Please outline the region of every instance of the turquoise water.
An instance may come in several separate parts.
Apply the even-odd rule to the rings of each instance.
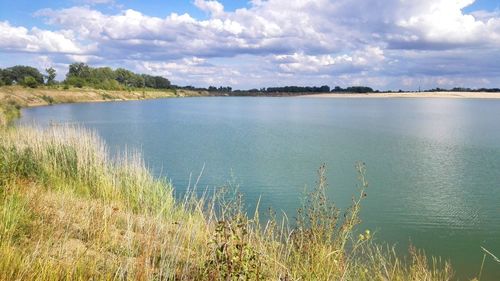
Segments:
[[[370,185],[362,213],[363,222],[362,229],[368,228],[376,232],[377,239],[396,245],[398,249],[405,250],[410,242],[430,254],[450,258],[461,281],[478,273],[483,256],[480,245],[500,256],[500,100],[442,99],[350,99],[210,97],[88,104],[73,104],[25,109],[20,122],[47,125],[51,122],[77,124],[97,130],[114,152],[128,147],[140,149],[154,174],[170,177],[180,195],[190,182],[194,182],[204,166],[198,189],[211,188],[223,185],[229,180],[237,183],[244,194],[250,210],[261,196],[261,211],[271,207],[286,212],[291,218],[299,205],[305,186],[312,187],[316,180],[316,172],[321,163],[326,163],[328,168],[329,196],[341,207],[347,206],[356,190],[356,173],[354,166],[357,161],[366,162]],[[482,280],[500,280],[500,265],[487,258]]]

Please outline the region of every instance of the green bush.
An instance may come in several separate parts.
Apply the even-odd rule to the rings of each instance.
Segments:
[[[82,88],[86,83],[84,79],[78,77],[72,76],[73,77],[68,77],[66,80],[66,84],[71,85],[78,88]]]
[[[233,220],[219,221],[215,228],[215,232],[209,243],[210,249],[208,258],[205,264],[204,271],[201,279],[208,280],[260,280],[265,278],[264,262],[249,237],[249,225],[247,216],[240,215]]]
[[[25,76],[22,82],[22,84],[23,86],[32,88],[36,88],[38,87],[38,83],[36,79],[34,77],[30,76]]]

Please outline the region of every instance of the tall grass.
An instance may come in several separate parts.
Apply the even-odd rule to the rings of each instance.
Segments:
[[[111,159],[104,143],[95,133],[81,128],[55,127],[44,129],[21,127],[0,131],[0,280],[186,280],[452,280],[452,273],[449,264],[435,259],[428,261],[424,254],[411,248],[408,259],[399,260],[395,252],[374,244],[368,231],[358,234],[359,214],[367,189],[364,164],[357,165],[360,184],[349,209],[340,211],[326,197],[327,182],[324,165],[319,169],[317,186],[307,197],[295,220],[289,221],[286,217],[279,221],[272,216],[268,221],[260,221],[258,213],[253,216],[246,214],[241,195],[230,196],[222,191],[212,196],[199,196],[189,193],[184,200],[174,200],[171,183],[151,176],[138,153],[126,153],[116,159]]]
[[[5,127],[5,126],[10,124],[13,120],[20,117],[20,111],[21,107],[14,101],[8,101],[6,102],[0,102],[0,127]]]

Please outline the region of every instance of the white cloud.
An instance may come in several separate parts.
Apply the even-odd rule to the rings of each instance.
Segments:
[[[80,54],[95,48],[95,44],[85,47],[80,45],[74,37],[72,32],[63,30],[56,32],[44,30],[35,27],[30,30],[23,27],[16,27],[11,25],[7,22],[0,22],[0,48],[6,50],[27,52],[40,53],[57,53]]]
[[[463,14],[462,9],[474,2],[473,0],[449,1],[440,0],[442,1],[435,1],[424,9],[413,15],[408,18],[400,20],[396,24],[400,27],[416,34],[419,39],[427,40],[431,42],[435,42],[463,44],[485,41],[489,40],[489,33],[493,32],[486,23],[476,19],[473,15]]]
[[[138,69],[146,73],[163,75],[170,78],[177,83],[190,84],[194,79],[198,85],[206,86],[213,85],[235,85],[239,79],[243,79],[243,76],[239,71],[226,66],[218,66],[207,63],[205,59],[194,57],[168,62],[142,62],[138,64]]]
[[[381,48],[374,46],[367,46],[365,49],[348,54],[343,54],[335,56],[331,55],[307,55],[303,53],[295,53],[291,55],[279,55],[275,56],[275,60],[278,64],[281,70],[288,73],[314,73],[318,74],[325,73],[354,72],[358,71],[375,69],[385,58],[383,50]]]
[[[204,11],[208,12],[213,16],[219,16],[223,14],[224,12],[224,7],[220,2],[212,0],[195,0],[194,3],[197,7]]]

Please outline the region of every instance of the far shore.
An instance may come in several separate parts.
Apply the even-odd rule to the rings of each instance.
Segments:
[[[203,96],[207,94],[198,91],[180,90],[142,90],[138,89],[132,90],[103,90],[88,88],[78,88],[62,89],[62,87],[49,87],[29,88],[18,86],[4,86],[0,88],[0,105],[8,102],[12,102],[22,107],[33,107],[67,103],[87,103],[117,101],[126,101],[150,99],[169,98],[182,97]]]
[[[327,93],[321,94],[301,95],[300,97],[327,98],[463,98],[470,99],[474,98],[481,99],[500,99],[500,92],[393,92],[391,93],[369,93],[365,94],[355,93]]]
[[[228,96],[296,97],[315,98],[446,98],[489,99],[500,99],[500,92],[408,92],[376,93],[319,93],[315,94],[297,93],[250,93],[242,94],[237,92],[231,94],[214,92],[191,90],[124,90],[120,91],[106,90],[102,90],[87,88],[79,88],[63,89],[59,87],[42,87],[34,89],[17,86],[4,86],[0,88],[0,105],[10,102],[21,107],[27,107],[42,106],[65,103],[84,103],[137,100],[165,98],[186,97]]]

